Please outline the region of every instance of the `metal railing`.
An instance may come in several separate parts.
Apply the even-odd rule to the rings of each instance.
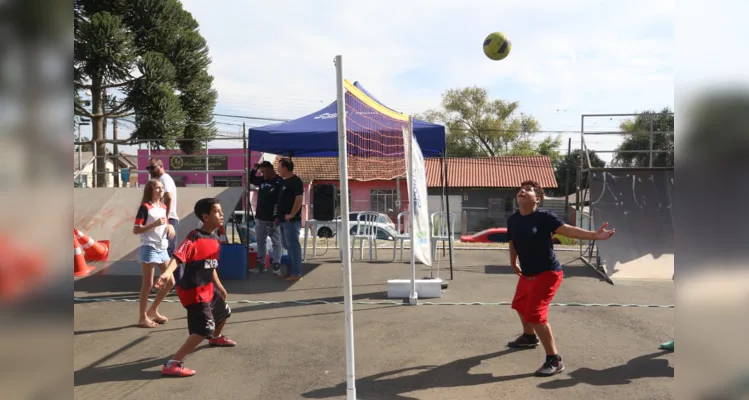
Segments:
[[[128,168],[130,172],[130,182],[134,177],[137,187],[141,174],[150,175],[146,168],[149,158],[156,157],[160,158],[175,157],[191,166],[187,169],[172,169],[169,163],[164,163],[165,170],[174,177],[203,175],[205,187],[212,186],[211,176],[225,177],[233,174],[241,176],[241,187],[248,187],[248,174],[251,167],[249,163],[248,140],[244,133],[241,137],[220,137],[200,141],[203,145],[203,150],[193,154],[185,154],[176,149],[152,149],[158,144],[164,144],[168,140],[158,139],[139,140],[126,145],[120,144],[116,147],[128,147],[137,154],[123,155],[109,147],[115,142],[111,140],[102,141],[108,146],[107,154],[97,154],[97,147],[93,141],[73,142],[77,149],[79,164],[83,146],[90,146],[91,150],[92,158],[79,168],[74,179],[78,179],[88,165],[93,164],[93,170],[92,174],[93,182],[92,187],[98,187],[101,179],[108,179],[111,174],[116,182],[121,174],[119,166],[124,158],[124,165],[136,164]],[[109,160],[114,164],[113,170],[99,170],[96,160],[102,159]],[[235,146],[216,148],[216,142],[236,142]],[[232,164],[240,164],[229,161],[238,158],[242,159],[240,168],[227,168]],[[215,164],[218,156],[218,164],[226,164],[226,167]],[[197,159],[201,165],[197,167],[198,163],[190,162]],[[227,153],[226,150],[233,150],[235,154]],[[241,147],[236,146],[237,142],[241,142]]]

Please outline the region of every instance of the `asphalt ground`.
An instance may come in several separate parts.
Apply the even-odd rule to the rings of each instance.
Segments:
[[[612,285],[575,259],[576,252],[558,252],[565,267],[565,279],[553,303],[585,303],[599,306],[552,306],[549,319],[567,370],[549,379],[531,375],[545,360],[542,348],[512,351],[504,346],[521,332],[517,315],[506,305],[396,305],[386,300],[386,280],[411,276],[407,263],[358,262],[353,265],[353,297],[356,302],[379,302],[391,304],[354,304],[357,393],[359,399],[670,399],[674,375],[674,354],[658,350],[658,345],[674,337],[674,308],[600,306],[605,304],[673,305],[675,288],[672,281],[624,280]],[[101,273],[75,282],[75,298],[119,300],[75,304],[75,399],[227,399],[345,399],[346,377],[343,304],[302,304],[310,301],[342,302],[341,266],[328,254],[309,259],[305,264],[305,279],[290,285],[269,274],[251,276],[247,281],[225,281],[233,311],[224,333],[239,343],[236,348],[210,348],[205,344],[187,358],[186,365],[198,371],[192,378],[162,378],[159,368],[187,338],[185,311],[172,295],[160,309],[170,320],[167,324],[151,330],[137,328],[137,303],[120,300],[137,298],[141,278]],[[457,250],[453,278],[442,298],[424,301],[497,303],[511,301],[517,279],[508,265],[508,256],[505,250]],[[448,261],[439,262],[441,278],[450,278]],[[418,277],[430,274],[419,266]],[[387,250],[379,256],[389,258]]]

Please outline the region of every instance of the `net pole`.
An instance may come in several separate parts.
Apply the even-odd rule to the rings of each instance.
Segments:
[[[337,230],[341,237],[339,244],[342,261],[344,300],[345,332],[347,383],[346,400],[356,400],[355,375],[354,331],[352,293],[351,265],[349,221],[347,150],[346,104],[342,56],[338,54],[335,58],[337,91],[338,148],[339,152],[339,182],[341,194],[341,225]]]
[[[411,279],[409,299],[409,304],[416,305],[418,301],[416,289],[416,273],[415,250],[416,243],[414,230],[416,218],[416,206],[415,201],[413,167],[413,127],[412,118],[409,117],[408,134],[408,142],[406,145],[408,150],[406,154],[407,160],[409,191],[409,205],[410,227],[409,231],[411,252]]]

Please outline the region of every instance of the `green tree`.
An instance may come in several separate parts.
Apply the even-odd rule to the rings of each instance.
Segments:
[[[555,166],[555,177],[559,187],[551,193],[555,196],[568,196],[576,191],[577,179],[577,174],[580,168],[581,157],[586,157],[581,149],[575,149],[568,154],[562,157]],[[595,168],[600,168],[605,167],[606,163],[594,152],[590,151],[588,154],[591,166]],[[588,179],[587,181],[588,172],[584,172],[582,182],[582,188],[588,188]],[[569,176],[569,187],[565,191],[565,184]],[[587,169],[587,159],[583,159],[583,164]]]
[[[521,113],[517,115],[519,103],[496,99],[492,101],[485,89],[474,86],[448,90],[442,95],[441,110],[431,109],[422,114],[419,118],[432,122],[444,124],[447,130],[447,155],[454,157],[494,156],[544,154],[556,158],[558,154],[556,149],[561,143],[561,138],[548,138],[536,145],[532,141],[532,135],[540,130],[540,123],[531,116]]]
[[[622,167],[650,167],[650,161],[650,132],[658,132],[652,135],[653,143],[652,149],[660,152],[652,153],[653,167],[674,167],[674,116],[672,111],[667,107],[658,112],[651,110],[641,113],[634,118],[627,119],[620,124],[620,130],[625,132],[623,141],[616,151],[629,151],[621,153],[615,153],[611,164]]]
[[[97,154],[105,154],[105,120],[133,116],[135,128],[131,137],[121,143],[147,139],[160,139],[164,141],[151,142],[151,148],[179,148],[189,154],[201,149],[200,141],[213,137],[216,132],[212,116],[217,97],[216,91],[212,88],[213,78],[207,71],[210,61],[207,44],[198,31],[198,23],[178,0],[74,0],[74,85],[77,93],[90,91],[91,109],[82,106],[78,96],[74,102],[75,114],[92,119],[92,139],[96,144]],[[104,158],[96,162],[96,171],[104,171]],[[117,90],[121,97],[115,101],[110,97]],[[98,184],[104,185],[105,179],[99,179]]]

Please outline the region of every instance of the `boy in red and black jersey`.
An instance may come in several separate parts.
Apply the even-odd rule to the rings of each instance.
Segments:
[[[175,252],[166,270],[159,278],[155,287],[159,287],[167,282],[180,263],[184,265],[184,273],[177,285],[177,293],[180,301],[187,311],[187,322],[190,335],[186,341],[173,357],[162,368],[162,374],[182,377],[195,375],[195,371],[184,366],[184,358],[190,353],[204,340],[208,337],[209,344],[214,346],[231,347],[237,344],[221,334],[225,323],[232,313],[225,301],[227,293],[218,276],[217,269],[220,246],[218,238],[213,232],[223,224],[223,213],[218,200],[210,198],[198,200],[194,209],[195,214],[203,223],[202,227],[191,232]]]

